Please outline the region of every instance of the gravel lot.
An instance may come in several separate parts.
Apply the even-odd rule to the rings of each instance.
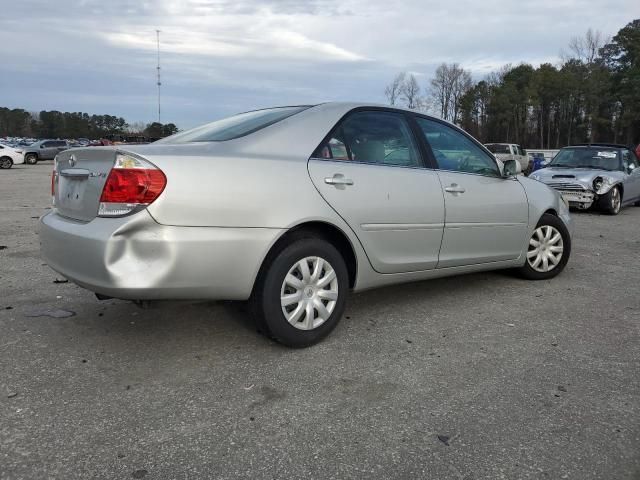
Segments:
[[[322,344],[305,350],[287,350],[256,334],[240,303],[168,304],[144,310],[124,301],[99,301],[90,293],[70,283],[55,283],[57,276],[39,257],[37,218],[48,209],[51,162],[0,171],[0,460],[0,478],[134,478],[157,479],[216,478],[263,478],[640,479],[640,208],[629,207],[616,217],[577,212],[572,260],[563,274],[553,281],[530,283],[503,273],[480,274],[388,288],[352,296],[341,326]],[[48,311],[74,311],[73,317],[32,316]]]

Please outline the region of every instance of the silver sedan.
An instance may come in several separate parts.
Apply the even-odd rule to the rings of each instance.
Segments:
[[[243,113],[181,133],[149,145],[87,148],[64,151],[56,157],[52,180],[53,210],[41,219],[40,234],[44,259],[53,269],[102,298],[111,297],[134,300],[185,299],[248,300],[262,332],[287,345],[299,347],[317,343],[335,327],[343,313],[348,293],[385,285],[494,269],[513,269],[527,279],[549,279],[562,271],[569,259],[571,245],[569,208],[558,193],[542,183],[515,175],[515,161],[499,167],[491,153],[469,135],[447,122],[406,110],[362,104],[328,103],[312,106],[281,107]]]

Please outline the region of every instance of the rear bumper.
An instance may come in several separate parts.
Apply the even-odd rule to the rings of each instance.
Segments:
[[[42,255],[50,267],[84,288],[103,295],[134,300],[185,299],[211,299],[244,300],[249,297],[259,268],[270,247],[280,235],[280,229],[248,228],[182,227],[159,225],[145,210],[129,217],[117,218],[97,218],[87,223],[73,221],[52,212],[42,217],[40,223],[40,238]]]

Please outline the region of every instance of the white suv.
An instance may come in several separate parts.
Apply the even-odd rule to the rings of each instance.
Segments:
[[[0,169],[7,169],[11,168],[14,164],[24,164],[24,154],[22,150],[18,150],[3,144],[0,144]]]

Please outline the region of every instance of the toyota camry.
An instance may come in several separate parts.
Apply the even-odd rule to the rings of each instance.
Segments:
[[[248,300],[261,331],[285,345],[299,347],[316,343],[333,330],[343,314],[348,293],[391,284],[494,269],[512,269],[529,280],[549,279],[562,272],[571,252],[570,217],[566,201],[555,190],[540,182],[517,175],[513,159],[501,165],[481,143],[450,123],[409,110],[353,103],[328,103],[311,106],[292,106],[250,111],[185,131],[148,145],[82,148],[60,152],[55,159],[51,185],[53,209],[40,220],[42,254],[51,268],[99,296],[133,300],[196,299]]]

